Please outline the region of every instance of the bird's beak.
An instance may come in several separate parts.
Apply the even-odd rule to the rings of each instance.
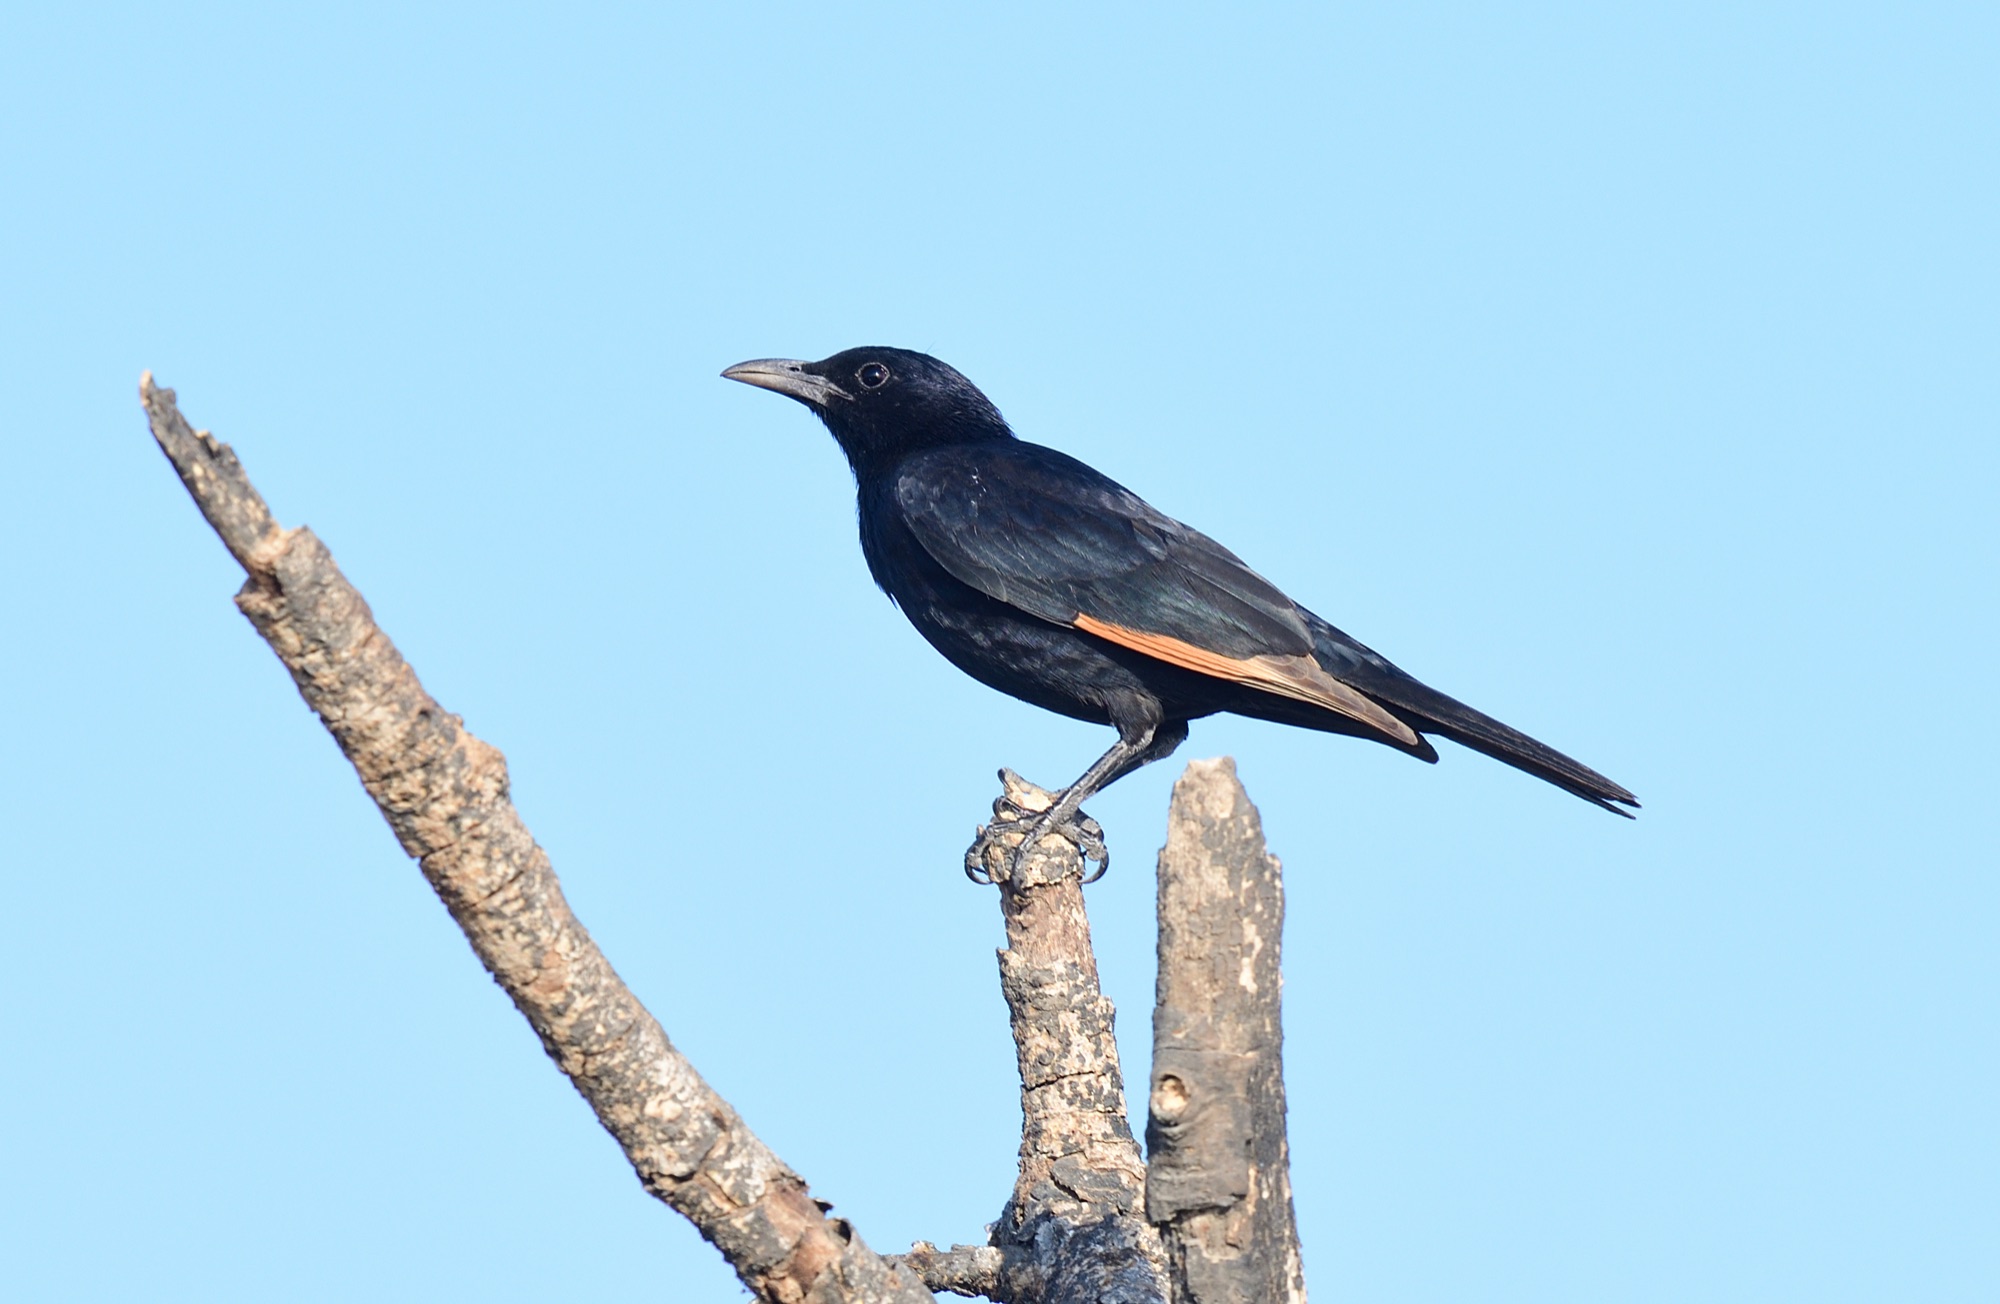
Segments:
[[[816,409],[824,409],[832,399],[851,400],[852,396],[824,377],[807,371],[805,362],[786,359],[759,359],[739,363],[721,372],[723,377],[792,397]]]

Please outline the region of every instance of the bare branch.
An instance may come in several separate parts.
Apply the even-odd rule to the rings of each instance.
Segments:
[[[1175,1300],[1195,1304],[1263,1304],[1306,1299],[1289,1183],[1280,1019],[1283,894],[1278,861],[1266,851],[1259,817],[1227,759],[1191,762],[1172,793],[1167,844],[1160,857],[1158,876],[1159,955],[1148,1141],[1147,1216],[1161,1228],[1172,1267]]]
[[[907,1254],[886,1256],[890,1261],[916,1273],[928,1290],[948,1292],[969,1297],[1012,1298],[1002,1294],[1002,1281],[1018,1279],[1029,1272],[1018,1250],[1011,1254],[991,1245],[955,1245],[946,1252],[927,1242],[916,1242]]]
[[[1023,1129],[1016,1189],[993,1233],[995,1245],[1023,1253],[1008,1256],[993,1298],[1047,1304],[1137,1304],[1164,1300],[1164,1260],[1158,1238],[1142,1216],[1145,1168],[1127,1119],[1111,1004],[1101,993],[1081,887],[1082,859],[1073,845],[1054,836],[1043,840],[1011,879],[998,846],[985,864],[998,885],[1008,945],[999,955],[1002,991],[1010,1012],[1022,1085]],[[1051,795],[1009,771],[1000,772],[1005,791],[994,812],[1002,826],[1049,809]]]
[[[250,576],[235,601],[271,646],[352,764],[408,854],[414,857],[483,962],[623,1149],[646,1189],[691,1220],[763,1301],[926,1303],[932,1298],[917,1282],[870,1251],[845,1220],[828,1218],[801,1178],[777,1159],[677,1051],[570,912],[551,867],[509,800],[505,759],[431,699],[320,542],[307,529],[281,530],[228,447],[188,427],[170,390],[155,388],[148,374],[140,388],[153,433],[206,518]]]
[[[203,515],[240,566],[253,575],[269,567],[261,557],[282,540],[281,532],[260,494],[255,490],[231,448],[204,431],[194,431],[175,405],[174,391],[156,388],[150,372],[142,374],[140,392],[153,434]]]

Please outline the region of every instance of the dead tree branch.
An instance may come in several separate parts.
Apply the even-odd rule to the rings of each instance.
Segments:
[[[691,1220],[762,1301],[926,1304],[932,1297],[910,1275],[872,1253],[845,1220],[828,1218],[801,1178],[781,1162],[702,1079],[614,971],[564,901],[555,874],[509,800],[505,759],[431,699],[319,540],[308,529],[280,529],[229,447],[187,425],[170,390],[157,389],[147,375],[140,389],[153,434],[212,527],[249,576],[236,602],[283,662],[307,702],[337,741],[408,854],[415,858],[480,958],[620,1145],[647,1190]]]
[[[229,447],[189,425],[148,374],[140,389],[154,435],[203,514],[249,577],[235,601],[277,654],[479,956],[624,1151],[646,1190],[690,1219],[760,1299],[787,1304],[921,1304],[934,1289],[1019,1304],[1258,1304],[1306,1299],[1288,1181],[1279,1015],[1282,888],[1257,817],[1228,760],[1193,762],[1175,788],[1159,875],[1160,941],[1147,1165],[1129,1124],[1110,1002],[1101,992],[1082,893],[1083,856],[1061,837],[1046,838],[1010,874],[1009,849],[1052,796],[1006,770],[982,869],[998,887],[1007,945],[998,955],[1022,1085],[1023,1126],[1017,1184],[987,1244],[878,1257],[767,1149],[677,1051],[568,909],[548,860],[510,804],[505,760],[429,697],[316,536],[279,527]]]
[[[1012,1299],[1009,1285],[1031,1277],[1031,1268],[1018,1252],[1011,1255],[992,1245],[956,1245],[947,1251],[927,1242],[916,1242],[907,1254],[889,1257],[894,1262],[914,1272],[929,1290],[997,1300]]]
[[[1167,841],[1158,869],[1159,955],[1148,1142],[1146,1215],[1162,1230],[1171,1266],[1175,1300],[1196,1304],[1275,1304],[1306,1299],[1289,1179],[1280,1019],[1283,896],[1278,861],[1266,851],[1259,817],[1227,759],[1191,762],[1172,793]]]
[[[1053,1304],[1134,1304],[1165,1300],[1164,1258],[1158,1237],[1143,1216],[1145,1169],[1129,1124],[1114,1030],[1114,1006],[1101,992],[1082,892],[1083,861],[1075,846],[1059,838],[1045,838],[1009,878],[1003,848],[1020,840],[1011,836],[989,851],[985,869],[998,885],[1008,946],[999,953],[1002,993],[1008,1005],[1022,1084],[1023,1129],[1016,1189],[993,1231],[993,1240],[1021,1270],[1001,1278],[999,1299]],[[1004,826],[1049,809],[1051,795],[1009,771],[1001,771],[1004,792],[994,814]]]

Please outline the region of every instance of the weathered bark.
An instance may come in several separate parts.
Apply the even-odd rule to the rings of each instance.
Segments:
[[[549,863],[510,803],[505,759],[431,699],[319,541],[307,529],[281,530],[228,446],[191,429],[176,407],[173,391],[155,388],[148,374],[140,388],[153,433],[206,518],[250,577],[235,599],[341,747],[407,852],[414,857],[483,962],[623,1149],[646,1189],[685,1216],[724,1254],[746,1286],[763,1301],[926,1303],[932,1297],[912,1276],[871,1252],[845,1220],[828,1218],[799,1176],[782,1163],[703,1080],[619,978],[566,904]]]
[[[282,530],[226,445],[193,430],[149,374],[140,389],[154,435],[210,524],[249,576],[236,603],[273,648],[475,950],[626,1154],[647,1190],[689,1218],[764,1301],[919,1303],[934,1289],[1016,1304],[1160,1304],[1166,1299],[1211,1302],[1305,1300],[1287,1173],[1279,1034],[1280,883],[1256,816],[1228,761],[1193,763],[1176,787],[1160,869],[1160,958],[1148,1170],[1128,1124],[1110,1003],[1100,990],[1081,887],[1084,860],[1071,843],[1049,837],[1009,873],[1013,828],[1049,806],[1051,795],[1004,770],[997,829],[978,866],[998,885],[1008,946],[998,954],[1022,1083],[1023,1128],[1017,1185],[987,1244],[878,1257],[760,1142],[675,1049],[569,911],[549,863],[510,804],[505,760],[429,697],[321,543],[307,529]]]
[[[1005,1254],[993,1298],[1042,1304],[1137,1304],[1165,1300],[1164,1260],[1159,1239],[1143,1217],[1145,1168],[1127,1118],[1114,1026],[1114,1006],[1101,992],[1082,893],[1083,861],[1073,844],[1047,837],[1024,859],[1016,876],[1006,873],[1005,856],[996,846],[985,865],[998,886],[1008,945],[999,955],[1003,996],[1008,1004],[1022,1086],[1023,1131],[1016,1188],[991,1236]],[[1002,826],[1050,807],[1050,794],[1003,770],[1004,794],[994,811]]]
[[[1158,868],[1159,964],[1155,1013],[1146,1210],[1166,1242],[1176,1300],[1197,1304],[1269,1304],[1306,1299],[1289,1182],[1280,1020],[1283,897],[1278,861],[1266,851],[1258,814],[1226,759],[1191,762],[1172,793],[1168,837]]]
[[[1019,1280],[1029,1275],[1029,1266],[1021,1262],[1020,1252],[1011,1253],[991,1245],[956,1245],[947,1251],[927,1242],[916,1242],[906,1255],[889,1256],[892,1261],[916,1274],[928,1290],[972,1297],[983,1297],[997,1300],[1014,1298],[1004,1293],[1003,1283]]]

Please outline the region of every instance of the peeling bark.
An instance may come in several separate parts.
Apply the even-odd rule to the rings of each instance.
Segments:
[[[986,864],[999,889],[1008,946],[999,953],[1002,993],[1008,1005],[1022,1087],[1023,1127],[1017,1183],[991,1238],[1019,1268],[1002,1274],[996,1299],[1057,1304],[1133,1304],[1165,1300],[1164,1259],[1159,1239],[1143,1217],[1145,1169],[1129,1124],[1114,1032],[1114,1007],[1100,990],[1081,885],[1083,858],[1067,840],[1044,838],[1010,878],[997,848]],[[1003,770],[1004,795],[995,805],[995,819],[1003,826],[1048,809],[1052,795]]]
[[[1306,1299],[1289,1182],[1280,1017],[1283,898],[1278,861],[1266,851],[1258,814],[1236,777],[1233,761],[1193,761],[1175,786],[1158,874],[1159,964],[1155,1009],[1146,1212],[1162,1233],[1171,1265],[1175,1300],[1198,1304],[1272,1304]]]
[[[280,529],[229,447],[187,425],[170,390],[155,388],[149,374],[140,385],[152,432],[202,512],[249,577],[235,601],[287,668],[307,703],[331,732],[408,854],[415,858],[479,957],[531,1024],[546,1050],[621,1145],[645,1189],[687,1217],[721,1251],[757,1298],[779,1304],[854,1302],[924,1304],[933,1298],[913,1275],[871,1252],[844,1219],[828,1218],[801,1178],[781,1162],[702,1079],[617,975],[565,902],[554,872],[510,802],[504,758],[430,698],[320,541],[308,529]]]

